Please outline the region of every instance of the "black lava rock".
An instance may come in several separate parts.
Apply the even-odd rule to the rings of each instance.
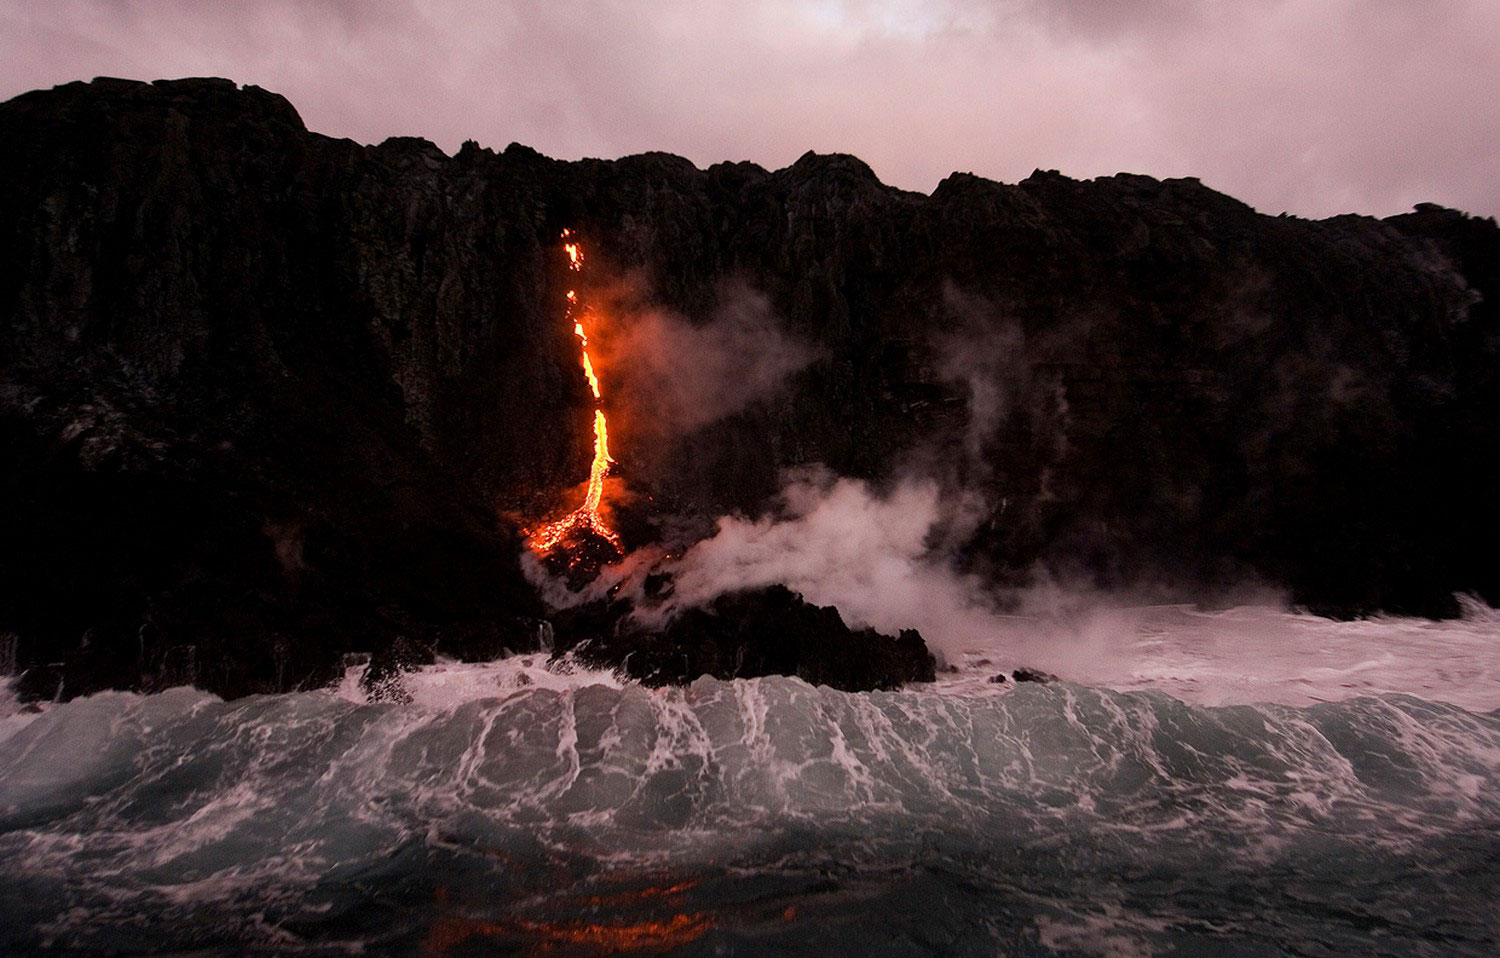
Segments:
[[[685,610],[659,628],[644,626],[630,618],[630,607],[623,603],[598,603],[573,612],[559,628],[558,651],[572,650],[591,665],[616,668],[648,685],[686,684],[703,675],[724,679],[787,675],[846,691],[888,689],[914,682],[929,682],[935,679],[935,662],[918,632],[904,629],[897,638],[868,629],[851,630],[834,608],[814,606],[781,585],[721,595],[705,607]]]
[[[420,666],[432,664],[436,659],[431,649],[410,640],[404,636],[398,636],[372,655],[360,680],[361,688],[372,701],[411,702],[411,697],[401,682],[402,673],[416,671]]]
[[[1012,676],[1017,683],[1027,682],[1041,684],[1048,684],[1058,681],[1057,676],[1040,670],[1023,667],[1013,670]]]

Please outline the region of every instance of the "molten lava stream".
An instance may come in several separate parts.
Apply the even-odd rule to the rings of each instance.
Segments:
[[[543,526],[531,535],[528,545],[539,555],[546,556],[561,547],[577,547],[582,544],[579,540],[592,534],[604,540],[619,554],[624,552],[618,536],[605,522],[600,514],[603,498],[604,480],[613,461],[609,454],[606,416],[600,405],[602,398],[601,386],[588,351],[588,339],[582,320],[574,315],[578,305],[577,290],[569,289],[566,295],[566,320],[572,323],[574,332],[580,342],[581,364],[595,401],[594,451],[584,503],[573,512]],[[572,237],[571,230],[565,229],[562,234],[571,272],[581,273],[584,259],[581,247]]]

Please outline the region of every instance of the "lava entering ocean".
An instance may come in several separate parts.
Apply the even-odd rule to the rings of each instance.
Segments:
[[[594,432],[594,450],[585,500],[576,510],[539,528],[530,535],[528,545],[540,556],[545,557],[564,549],[570,556],[570,565],[576,564],[580,556],[606,546],[617,555],[624,554],[619,537],[606,523],[601,514],[605,478],[613,461],[609,454],[606,416],[600,405],[602,399],[601,386],[588,350],[588,338],[579,309],[578,291],[570,288],[566,294],[566,319],[572,323],[574,332],[580,341],[581,363],[595,401]],[[561,235],[568,258],[570,272],[581,274],[585,257],[581,247],[570,229],[564,229]]]

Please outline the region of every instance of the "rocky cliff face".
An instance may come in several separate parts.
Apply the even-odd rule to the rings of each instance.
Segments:
[[[0,413],[7,531],[0,616],[22,666],[67,661],[63,671],[33,670],[38,693],[192,680],[229,694],[324,681],[345,653],[405,638],[480,655],[537,641],[545,611],[518,572],[517,517],[537,517],[588,472],[592,404],[558,308],[567,278],[555,241],[564,225],[588,238],[596,296],[625,317],[658,310],[703,328],[747,289],[807,355],[779,390],[713,421],[667,431],[638,409],[620,408],[617,459],[638,500],[640,530],[764,505],[786,467],[819,462],[842,474],[879,480],[916,468],[979,496],[986,515],[959,550],[972,571],[1015,582],[1042,566],[1112,587],[1166,582],[1208,590],[1256,576],[1320,611],[1445,613],[1456,590],[1500,597],[1496,358],[1500,345],[1500,233],[1494,222],[1428,206],[1391,220],[1267,217],[1194,181],[1123,175],[1084,183],[1042,172],[1012,186],[955,173],[929,197],[888,188],[853,157],[808,155],[783,171],[726,163],[703,170],[664,154],[565,164],[516,145],[497,154],[469,143],[454,157],[412,138],[366,147],[308,132],[283,97],[217,79],[147,83],[100,80],[25,95],[0,106],[0,311]]]

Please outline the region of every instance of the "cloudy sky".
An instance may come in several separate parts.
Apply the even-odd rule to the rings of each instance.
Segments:
[[[1500,211],[1500,0],[509,0],[0,0],[0,98],[96,74],[148,78],[217,74],[285,93],[313,130],[372,143],[397,133],[427,136],[451,153],[466,138],[498,149],[515,140],[557,157],[617,156],[656,148],[682,154],[699,164],[746,158],[776,169],[809,149],[860,155],[887,183],[927,192],[954,169],[1014,182],[1040,166],[1084,178],[1126,170],[1159,176],[1192,175],[1265,211],[1317,216],[1349,211],[1386,215],[1427,199],[1490,216]]]

